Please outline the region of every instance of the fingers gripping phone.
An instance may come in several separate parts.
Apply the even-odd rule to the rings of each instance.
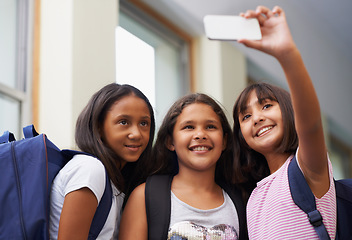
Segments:
[[[247,19],[239,16],[225,15],[206,15],[203,20],[205,29],[206,36],[212,40],[236,40],[240,39],[259,40],[263,37],[262,36],[258,20],[254,18]]]

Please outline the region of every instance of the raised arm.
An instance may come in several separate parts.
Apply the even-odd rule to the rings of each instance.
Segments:
[[[293,40],[287,23],[284,11],[279,7],[275,7],[271,10],[260,5],[255,11],[250,10],[240,15],[247,18],[256,17],[260,24],[263,37],[260,41],[239,40],[239,42],[247,46],[264,52],[276,58],[283,68],[289,87],[294,111],[296,130],[298,135],[299,141],[298,159],[303,172],[308,183],[315,196],[320,197],[324,195],[329,189],[329,180],[327,156],[327,152],[325,144],[319,102],[314,87],[300,53]]]
[[[145,184],[142,184],[137,187],[134,190],[131,194],[128,200],[125,208],[123,211],[122,218],[120,224],[119,235],[118,239],[125,240],[129,240],[129,239],[133,240],[137,239],[139,240],[148,239],[147,220],[146,214],[145,199]]]

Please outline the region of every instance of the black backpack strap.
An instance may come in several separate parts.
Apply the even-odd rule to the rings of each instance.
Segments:
[[[244,240],[248,239],[247,223],[246,218],[246,206],[242,198],[242,193],[239,188],[233,185],[230,185],[222,183],[218,183],[221,188],[225,190],[225,191],[229,196],[235,205],[238,216],[239,222],[239,231],[240,233],[239,238],[240,240]]]
[[[145,188],[145,197],[146,211],[148,227],[148,240],[156,240],[158,239],[163,240],[167,239],[171,213],[171,183],[174,176],[168,175],[154,175],[147,178]]]
[[[346,239],[352,239],[352,183],[352,179],[342,179],[344,180],[339,180],[335,181],[335,185],[337,200],[337,234],[336,239],[342,240]]]
[[[298,207],[304,211],[307,215],[310,222],[314,228],[318,235],[320,239],[330,239],[327,231],[323,223],[322,217],[320,213],[316,208],[315,197],[306,181],[302,172],[299,168],[297,161],[296,156],[295,156],[290,163],[288,169],[288,177],[290,190],[293,200]]]
[[[112,202],[112,189],[109,177],[107,172],[105,170],[106,180],[105,189],[101,199],[99,203],[92,221],[91,226],[89,232],[88,239],[91,240],[96,239],[104,226],[109,214],[111,208]]]

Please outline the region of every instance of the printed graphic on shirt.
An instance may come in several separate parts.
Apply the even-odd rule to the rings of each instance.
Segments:
[[[238,240],[238,235],[234,227],[229,225],[224,224],[220,224],[209,228],[187,221],[183,221],[175,224],[169,229],[168,234],[168,240]]]

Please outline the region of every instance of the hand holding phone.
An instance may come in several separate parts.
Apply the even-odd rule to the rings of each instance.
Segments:
[[[226,15],[206,15],[203,20],[204,22],[205,32],[207,37],[212,40],[236,40],[240,39],[259,40],[263,37],[262,36],[258,20],[255,18],[246,19],[246,18],[238,16]]]

